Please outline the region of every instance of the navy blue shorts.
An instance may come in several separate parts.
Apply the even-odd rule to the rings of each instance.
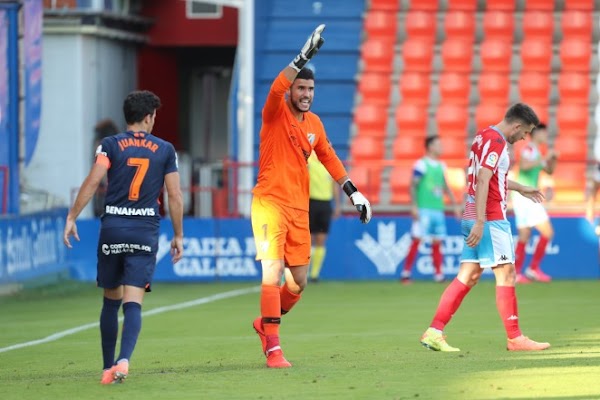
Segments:
[[[113,226],[107,227],[103,225],[100,231],[97,253],[98,260],[97,267],[97,283],[99,287],[110,289],[123,285],[127,285],[144,288],[149,292],[156,265],[156,257],[158,249],[158,228],[150,226],[121,227]]]

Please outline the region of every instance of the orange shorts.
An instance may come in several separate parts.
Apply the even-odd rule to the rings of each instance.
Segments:
[[[284,260],[287,266],[304,266],[309,264],[311,251],[311,239],[309,225],[309,212],[279,205],[274,201],[254,196],[251,208],[251,219],[256,248],[256,260]]]

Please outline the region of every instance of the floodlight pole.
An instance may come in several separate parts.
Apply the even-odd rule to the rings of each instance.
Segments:
[[[239,72],[239,88],[237,94],[238,105],[237,116],[238,139],[237,160],[240,164],[238,178],[238,194],[237,198],[238,210],[241,215],[246,217],[250,216],[251,191],[254,181],[253,177],[254,147],[254,26],[254,8],[255,0],[203,0],[201,2],[237,8],[238,12],[238,44],[237,53]]]

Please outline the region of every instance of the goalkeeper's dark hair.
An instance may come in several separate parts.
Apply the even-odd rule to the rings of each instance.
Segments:
[[[429,150],[429,147],[440,137],[437,135],[427,136],[424,142],[425,148],[427,150]]]
[[[295,79],[312,80],[314,81],[315,79],[313,70],[309,68],[303,68],[297,75]]]
[[[510,123],[520,121],[528,125],[533,124],[534,126],[538,126],[540,122],[538,117],[533,109],[529,106],[523,103],[516,103],[509,108],[504,116],[504,120]]]
[[[141,122],[148,115],[152,115],[161,105],[160,98],[150,91],[143,90],[145,91],[134,91],[129,94],[124,101],[123,106],[123,111],[125,119],[128,125]]]

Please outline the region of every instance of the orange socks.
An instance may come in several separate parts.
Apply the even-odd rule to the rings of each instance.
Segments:
[[[293,307],[301,298],[301,294],[292,293],[285,284],[280,288],[281,313],[283,315],[290,311]]]
[[[265,334],[266,335],[279,335],[279,327],[281,319],[281,306],[282,304],[280,296],[280,287],[273,285],[263,285],[261,287],[261,313]]]

